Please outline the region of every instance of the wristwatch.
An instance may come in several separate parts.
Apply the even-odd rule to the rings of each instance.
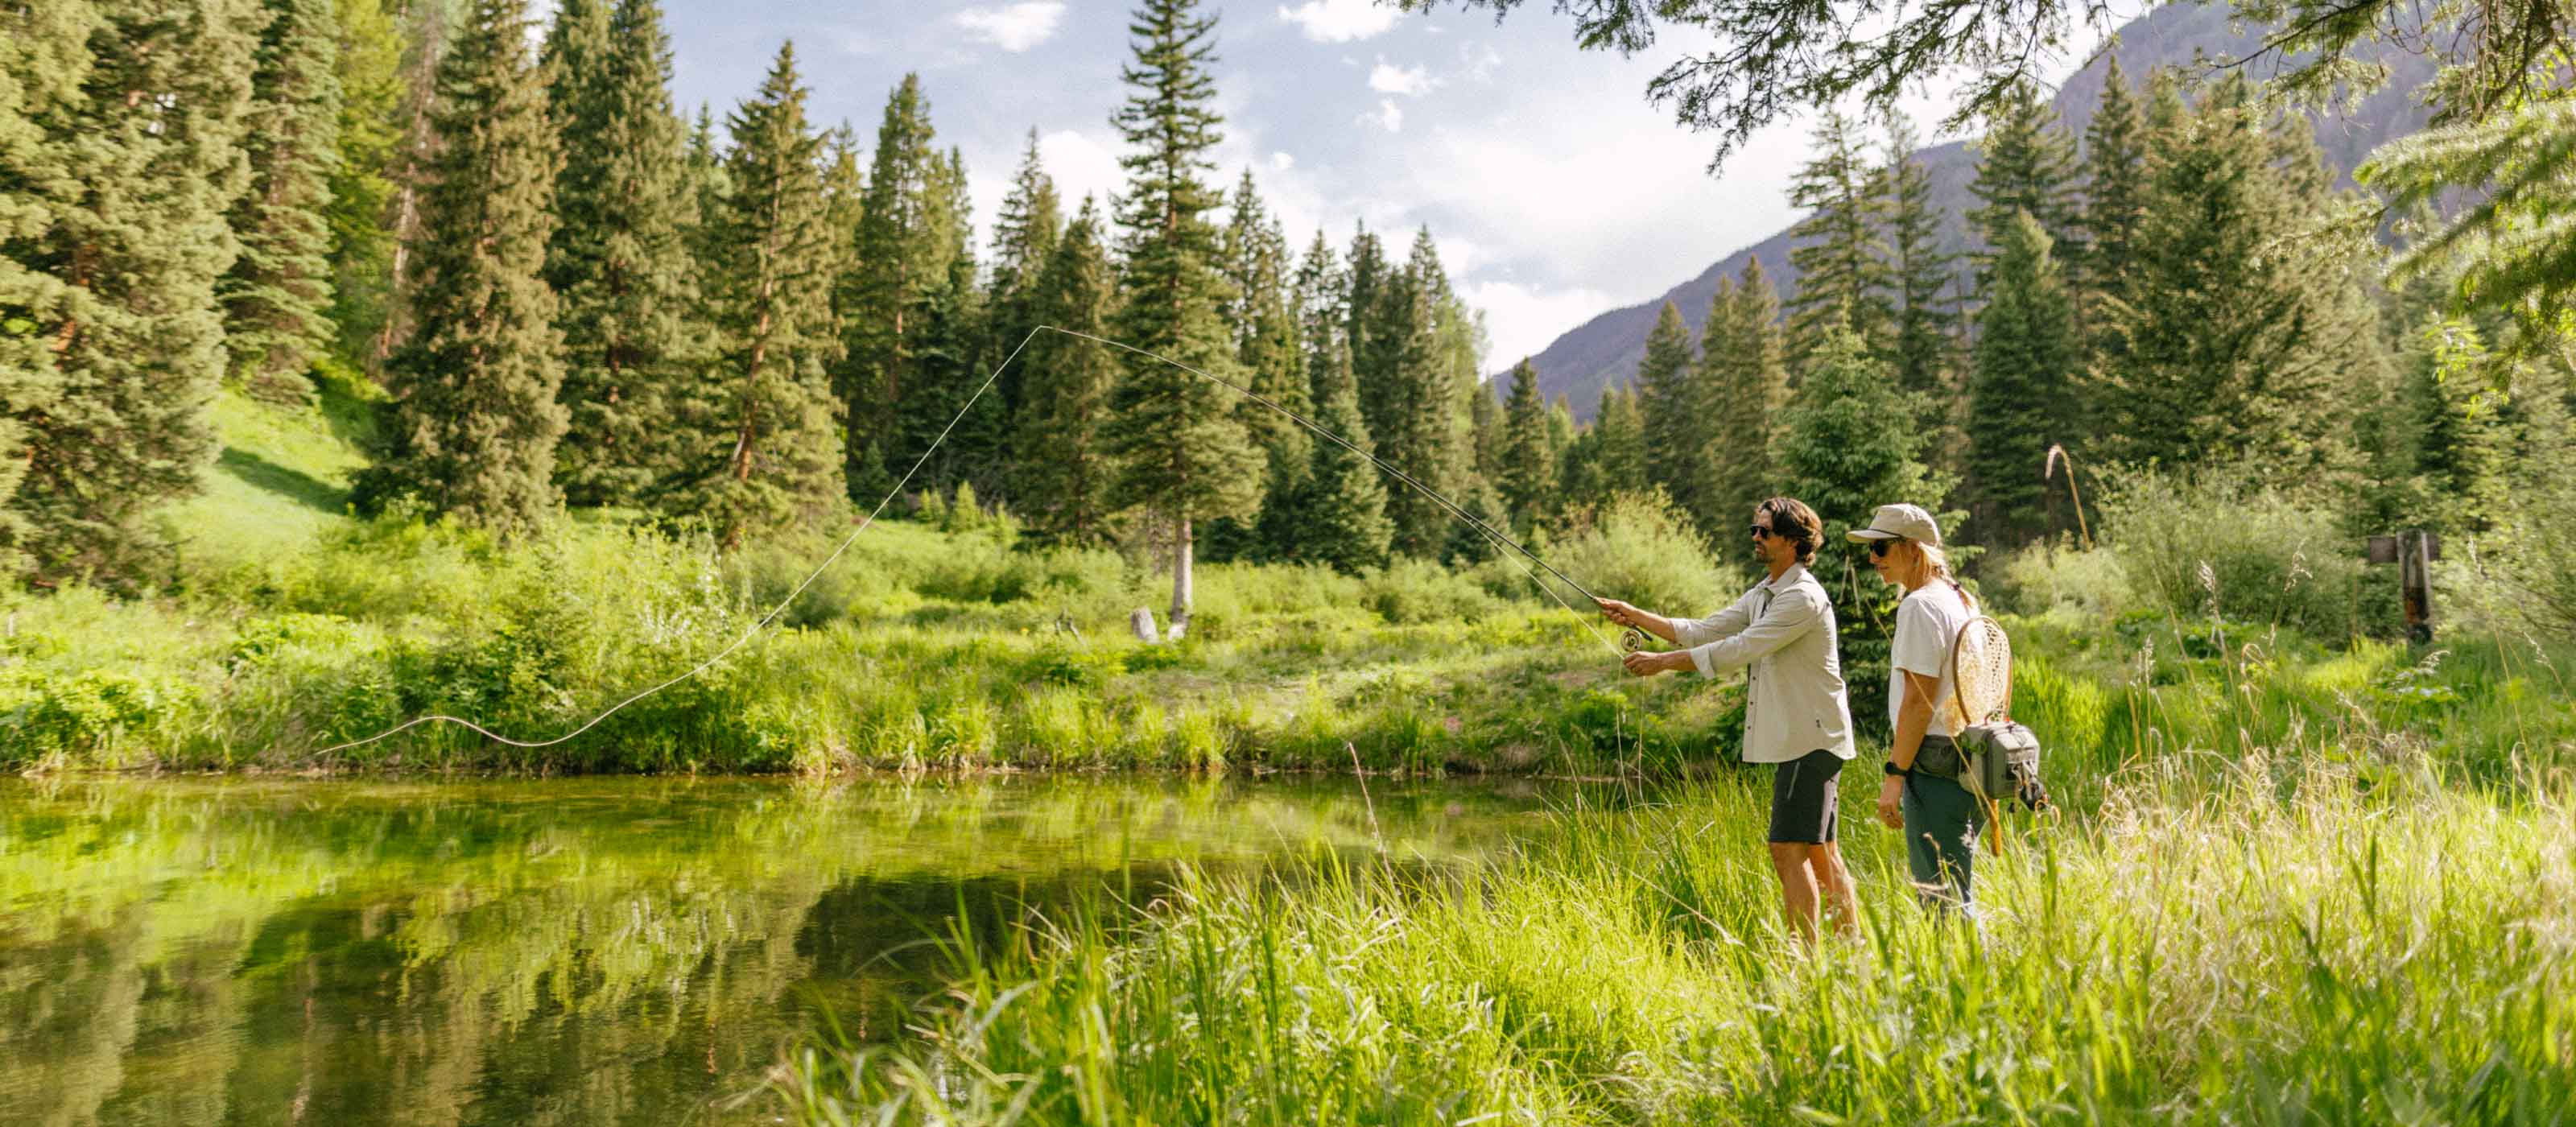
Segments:
[[[1888,776],[1901,777],[1910,777],[1911,772],[1909,768],[1899,767],[1893,760],[1893,758],[1883,762],[1883,773]]]

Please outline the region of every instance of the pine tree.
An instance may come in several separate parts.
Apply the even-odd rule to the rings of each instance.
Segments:
[[[1303,353],[1299,319],[1290,307],[1289,252],[1284,236],[1260,200],[1249,170],[1239,179],[1219,251],[1235,296],[1226,315],[1234,332],[1236,358],[1252,392],[1293,412],[1309,413],[1309,376]],[[1267,472],[1262,510],[1290,503],[1307,469],[1312,452],[1308,433],[1292,419],[1248,396],[1236,397],[1235,412],[1247,435],[1264,451]],[[1200,534],[1200,554],[1211,562],[1267,554],[1256,521],[1222,517],[1210,521]]]
[[[1988,133],[1979,143],[1979,162],[1968,190],[1982,203],[1966,216],[1985,249],[1975,257],[1979,289],[1988,285],[1995,258],[2011,233],[2016,212],[2028,212],[2057,245],[2061,261],[2080,261],[2080,244],[2070,239],[2073,211],[2070,184],[2074,166],[2074,142],[2059,123],[2054,109],[2027,88],[2019,88],[1988,117]]]
[[[381,324],[366,353],[370,370],[380,372],[394,350],[407,341],[414,327],[408,300],[416,278],[411,264],[413,249],[425,239],[421,222],[423,192],[432,174],[438,139],[435,126],[439,113],[440,72],[451,45],[456,6],[448,3],[410,2],[406,8],[408,50],[400,66],[401,95],[397,119],[405,124],[388,166],[392,198],[386,214],[386,228],[392,244],[386,283],[391,299],[384,307]]]
[[[1174,554],[1174,585],[1170,616],[1172,637],[1185,634],[1192,600],[1193,529],[1199,519],[1253,514],[1262,495],[1262,457],[1233,412],[1232,395],[1176,363],[1241,383],[1230,332],[1220,314],[1231,296],[1219,262],[1216,232],[1205,216],[1220,199],[1201,179],[1223,118],[1214,110],[1212,18],[1197,15],[1197,0],[1145,0],[1129,23],[1134,60],[1121,74],[1130,91],[1114,120],[1132,151],[1120,159],[1130,178],[1119,221],[1127,236],[1128,267],[1120,282],[1119,336],[1138,349],[1170,358],[1173,365],[1127,353],[1103,438],[1122,464],[1113,495],[1121,504],[1149,508],[1170,524]]]
[[[1108,489],[1115,470],[1098,435],[1119,364],[1106,344],[1062,333],[1042,333],[1029,340],[1021,358],[1025,367],[1023,408],[1014,419],[1020,452],[1010,492],[1032,538],[1041,543],[1090,546],[1107,542],[1111,534]],[[1045,262],[1030,296],[1029,314],[1035,321],[1095,337],[1106,335],[1116,279],[1102,239],[1101,222],[1092,201],[1087,197]]]
[[[1297,265],[1286,303],[1291,318],[1300,387],[1296,395],[1311,418],[1318,418],[1338,365],[1338,379],[1349,382],[1346,299],[1347,279],[1320,229]],[[1337,502],[1312,486],[1311,475],[1318,464],[1349,453],[1330,454],[1321,447],[1334,445],[1330,440],[1307,434],[1306,462],[1282,475],[1276,461],[1255,534],[1263,558],[1270,560],[1314,559],[1302,540],[1318,523],[1312,507]],[[1383,522],[1383,492],[1368,502],[1372,520]],[[1376,485],[1376,467],[1360,459],[1370,485]],[[1384,537],[1380,534],[1374,552],[1383,557]],[[1374,444],[1353,438],[1366,450]],[[1357,411],[1355,391],[1349,409]],[[1345,507],[1358,501],[1343,500]]]
[[[1536,386],[1536,372],[1526,356],[1513,370],[1510,398],[1506,407],[1499,484],[1512,526],[1525,538],[1547,513],[1548,491],[1553,485],[1555,458],[1549,440],[1547,417]]]
[[[44,117],[46,106],[79,107],[90,62],[89,39],[106,19],[95,3],[63,3],[0,14],[0,102],[0,166],[26,178],[27,188],[0,194],[0,278],[0,324],[14,319],[37,323],[40,332],[0,331],[0,570],[17,577],[33,562],[26,552],[37,527],[14,501],[32,465],[31,422],[51,417],[64,389],[63,373],[49,342],[80,294],[65,292],[49,264],[28,253],[33,237],[54,227],[54,216],[70,210],[60,191],[44,192],[41,185],[75,183],[81,167],[72,148],[55,142],[65,120]]]
[[[992,346],[1000,358],[1021,346],[1038,322],[1030,313],[1035,289],[1061,234],[1063,219],[1057,189],[1041,164],[1037,131],[1029,130],[1022,161],[996,216],[992,234],[991,279],[988,300]],[[1003,368],[996,387],[1005,415],[1015,418],[1023,400],[1027,366],[1015,363]]]
[[[330,0],[266,0],[260,9],[268,22],[261,35],[243,141],[251,166],[251,187],[233,207],[229,220],[241,250],[217,291],[225,311],[226,346],[234,375],[258,395],[298,403],[312,392],[306,371],[326,353],[332,339],[329,207],[332,175],[338,158],[339,88],[334,66],[337,42]]]
[[[1349,350],[1360,409],[1373,434],[1382,434],[1393,422],[1383,414],[1391,405],[1382,388],[1392,379],[1393,358],[1380,340],[1389,333],[1384,321],[1392,307],[1385,296],[1396,280],[1379,237],[1358,224],[1348,251],[1342,311],[1345,322],[1343,337]]]
[[[16,555],[41,578],[85,574],[122,582],[159,543],[143,519],[152,507],[193,490],[215,450],[207,411],[226,361],[214,287],[237,249],[223,216],[246,187],[249,166],[238,143],[249,99],[258,10],[248,3],[218,2],[179,7],[128,0],[56,0],[0,13],[0,165],[9,184],[0,201],[0,467],[0,555]]]
[[[954,149],[936,161],[923,196],[923,230],[937,237],[924,259],[940,263],[944,273],[936,285],[920,289],[901,345],[911,372],[892,402],[892,422],[883,440],[886,472],[897,477],[920,466],[908,488],[949,493],[960,483],[973,482],[987,496],[1004,492],[999,465],[1008,419],[1003,397],[989,388],[979,397],[976,392],[994,372],[989,317],[978,285],[962,155]]]
[[[1473,478],[1456,488],[1452,498],[1470,519],[1452,518],[1443,529],[1443,538],[1437,554],[1438,561],[1445,567],[1457,570],[1493,559],[1498,551],[1507,550],[1488,529],[1499,531],[1510,526],[1505,506],[1494,487],[1481,478]]]
[[[948,284],[948,256],[958,245],[936,199],[946,174],[917,74],[907,74],[890,95],[879,127],[854,254],[860,276],[854,310],[844,318],[844,357],[833,373],[848,416],[845,469],[855,500],[874,501],[855,492],[858,483],[882,473],[882,463],[869,460],[895,444],[893,429],[902,399],[916,379],[925,309]]]
[[[1547,448],[1552,451],[1561,452],[1572,442],[1578,430],[1569,399],[1565,393],[1560,393],[1555,400],[1548,404],[1545,411],[1545,427]]]
[[[1554,470],[1553,482],[1562,506],[1578,506],[1590,503],[1607,493],[1608,485],[1602,471],[1597,426],[1578,429],[1566,444],[1559,448]],[[1605,409],[1611,392],[1605,388],[1603,405]]]
[[[725,164],[730,189],[708,221],[719,257],[708,264],[707,295],[721,352],[708,379],[695,383],[676,413],[684,445],[666,509],[703,520],[730,551],[750,533],[830,508],[844,490],[836,466],[841,403],[832,393],[827,367],[840,352],[830,299],[837,262],[836,233],[827,230],[818,140],[805,119],[807,91],[798,78],[792,43],[785,43],[756,95],[729,116],[733,145]]]
[[[1244,303],[1252,319],[1239,357],[1254,393],[1298,415],[1312,414],[1312,371],[1303,342],[1302,317],[1291,288],[1289,250],[1284,232],[1274,219],[1257,242],[1249,297]],[[1265,520],[1272,509],[1292,509],[1312,463],[1315,438],[1294,420],[1254,403],[1258,411],[1242,414],[1247,433],[1267,454],[1266,490],[1262,508]],[[1281,558],[1283,546],[1277,536],[1256,534],[1255,541],[1263,558]]]
[[[1385,511],[1394,528],[1393,550],[1401,555],[1432,559],[1448,548],[1453,517],[1424,491],[1455,493],[1465,475],[1466,436],[1453,431],[1453,409],[1466,375],[1459,368],[1451,334],[1456,331],[1458,307],[1450,291],[1428,230],[1418,233],[1404,266],[1386,281],[1379,294],[1380,314],[1374,325],[1375,370],[1358,372],[1362,412],[1370,417],[1377,456],[1424,487],[1390,488]]]
[[[1703,363],[1710,375],[1708,424],[1712,449],[1708,508],[1716,517],[1715,531],[1723,531],[1733,516],[1749,512],[1753,506],[1779,492],[1772,443],[1777,420],[1789,401],[1789,379],[1776,292],[1757,257],[1748,259],[1739,284],[1721,283],[1721,297],[1712,314]]]
[[[330,234],[331,304],[325,319],[334,328],[336,351],[346,359],[369,359],[374,339],[383,329],[392,297],[394,235],[386,224],[395,189],[393,179],[403,134],[401,65],[405,42],[386,0],[336,0],[337,45],[334,71],[341,94],[337,126],[337,158],[331,170],[326,220]]]
[[[1639,395],[1634,387],[1622,385],[1613,391],[1606,391],[1601,413],[1596,419],[1594,429],[1600,440],[1600,463],[1607,487],[1611,491],[1643,491],[1647,478],[1647,446]]]
[[[1975,437],[1970,459],[1971,511],[1978,539],[1991,545],[2016,546],[2050,530],[2054,492],[2045,488],[2041,471],[2049,445],[2070,436],[2077,417],[2070,410],[2081,352],[2072,319],[2072,304],[2046,234],[2035,219],[2021,212],[1996,251],[1985,304],[1980,311],[1969,395],[1969,428]]]
[[[2129,460],[2186,463],[2220,452],[2264,458],[2277,470],[2316,464],[2339,445],[2351,403],[2336,392],[2361,372],[2385,365],[2374,318],[2353,264],[2291,235],[2304,216],[2324,211],[2330,200],[2296,191],[2274,163],[2279,153],[2240,80],[2215,89],[2183,125],[2157,130],[2129,295],[2106,297],[2103,328],[2115,336],[2097,393],[2119,440],[2112,452]]]
[[[1499,485],[1502,478],[1506,443],[1506,422],[1502,403],[1496,397],[1497,392],[1508,394],[1508,386],[1479,386],[1468,402],[1469,427],[1468,474]]]
[[[823,135],[821,152],[824,225],[832,254],[831,300],[835,327],[846,342],[851,321],[862,313],[867,277],[859,256],[856,234],[864,218],[866,188],[861,149],[854,129],[845,121]],[[891,477],[881,482],[849,480],[849,493],[855,498],[880,498],[893,486]]]
[[[682,239],[693,261],[699,264],[702,280],[707,268],[721,257],[722,248],[718,245],[716,218],[722,214],[732,189],[723,154],[716,147],[711,111],[703,102],[689,131],[684,160],[689,206]]]
[[[2420,328],[2411,344],[2403,407],[2411,412],[2415,472],[2424,481],[2426,506],[2406,516],[2415,524],[2448,533],[2472,535],[2491,532],[2504,523],[2510,511],[2515,440],[2505,398],[2486,376],[2488,348],[2475,327],[2455,318],[2431,318]]]
[[[1389,490],[1379,469],[1362,454],[1374,448],[1359,408],[1347,341],[1337,333],[1327,334],[1313,354],[1317,425],[1351,443],[1315,442],[1310,463],[1294,506],[1294,549],[1283,558],[1324,563],[1346,574],[1387,563],[1393,530],[1383,511]]]
[[[1714,528],[1706,501],[1711,482],[1709,401],[1699,364],[1694,363],[1694,341],[1677,308],[1667,301],[1647,337],[1635,378],[1646,447],[1653,452],[1643,484],[1661,488],[1704,536]]]
[[[1005,493],[999,460],[1008,421],[1000,394],[984,382],[994,376],[987,313],[976,280],[976,264],[960,230],[958,244],[946,255],[948,276],[919,309],[910,351],[914,377],[896,406],[896,418],[886,447],[888,472],[898,476],[919,466],[907,488],[945,493],[970,482],[986,497]]]
[[[2105,72],[2105,91],[2085,134],[2083,207],[2078,224],[2087,248],[2077,292],[2077,323],[2090,351],[2107,343],[2105,335],[2097,331],[2102,300],[2107,296],[2128,297],[2129,279],[2136,265],[2138,224],[2142,215],[2146,176],[2145,127],[2140,105],[2114,55]]]
[[[1821,117],[1812,146],[1816,153],[1798,172],[1790,192],[1793,205],[1809,211],[1792,229],[1791,263],[1800,271],[1799,287],[1790,304],[1789,332],[1797,366],[1803,368],[1812,350],[1838,325],[1850,327],[1877,355],[1886,352],[1892,315],[1884,292],[1889,283],[1880,231],[1884,206],[1877,189],[1877,178],[1862,153],[1853,122],[1830,109]]]
[[[1910,121],[1899,113],[1889,121],[1886,211],[1888,269],[1896,303],[1888,357],[1901,387],[1935,404],[1935,414],[1924,422],[1935,427],[1948,424],[1946,405],[1954,385],[1957,324],[1942,294],[1954,281],[1951,256],[1941,249],[1939,239],[1943,216],[1932,204],[1930,170],[1915,156],[1921,141]]]
[[[541,275],[553,222],[550,206],[557,158],[540,70],[528,59],[526,0],[476,0],[439,70],[435,132],[440,140],[419,193],[421,229],[434,234],[412,250],[409,306],[414,325],[409,338],[387,361],[394,401],[384,454],[359,484],[362,505],[374,506],[398,496],[413,495],[438,514],[507,533],[525,532],[559,502],[551,478],[565,414],[556,399],[562,376],[556,297]],[[448,236],[459,231],[480,232],[476,240]]]
[[[1920,460],[1929,437],[1914,421],[1920,409],[1855,334],[1843,329],[1823,340],[1791,406],[1783,413],[1779,452],[1785,493],[1811,505],[1829,533],[1866,525],[1878,505],[1905,501],[1936,510],[1954,484]],[[1838,624],[1844,678],[1850,692],[1852,717],[1866,728],[1876,729],[1887,714],[1885,694],[1889,639],[1897,597],[1879,583],[1829,582]],[[1816,570],[1839,569],[1821,552]],[[1944,516],[1943,524],[1955,527],[1956,517]]]
[[[559,297],[557,324],[565,342],[565,373],[560,395],[569,419],[556,473],[570,503],[589,505],[633,503],[650,482],[675,466],[673,452],[657,447],[668,432],[669,398],[681,382],[701,378],[713,348],[697,315],[700,299],[686,235],[696,207],[681,124],[669,100],[670,48],[656,0],[617,0],[613,12],[596,9],[591,0],[567,0],[557,11],[552,101],[565,161],[556,182],[557,229],[549,247],[546,276]]]

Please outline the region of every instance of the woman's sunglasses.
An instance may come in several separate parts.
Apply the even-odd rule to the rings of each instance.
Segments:
[[[1883,558],[1901,538],[1886,538],[1884,539],[1873,539],[1869,545],[1869,554],[1874,559]]]

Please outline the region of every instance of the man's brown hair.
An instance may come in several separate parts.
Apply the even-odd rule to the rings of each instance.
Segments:
[[[1771,526],[1773,536],[1790,540],[1795,546],[1797,562],[1810,563],[1823,538],[1823,526],[1821,520],[1813,510],[1802,502],[1785,496],[1775,496],[1757,506],[1755,519],[1766,521]]]

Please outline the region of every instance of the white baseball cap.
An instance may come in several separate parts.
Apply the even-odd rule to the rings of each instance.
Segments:
[[[1936,519],[1920,506],[1899,503],[1881,506],[1876,511],[1868,528],[1848,530],[1847,539],[1854,542],[1901,538],[1937,546],[1942,543]]]

